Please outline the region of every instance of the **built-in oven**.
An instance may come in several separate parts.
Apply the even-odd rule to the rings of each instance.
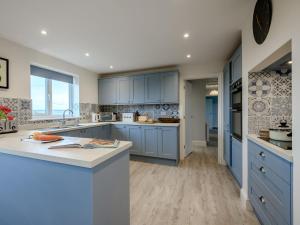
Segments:
[[[231,128],[232,132],[232,136],[237,139],[241,141],[242,141],[242,110],[232,109],[231,114],[232,120],[231,118],[232,123],[232,127]]]
[[[231,133],[233,137],[241,141],[242,141],[242,80],[240,79],[232,84],[231,87],[231,129],[232,133]]]
[[[235,82],[231,85],[231,100],[232,108],[237,109],[241,109],[242,107],[242,81],[241,79]]]

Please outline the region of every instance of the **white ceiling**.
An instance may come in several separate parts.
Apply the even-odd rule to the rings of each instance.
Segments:
[[[216,61],[225,60],[237,44],[240,38],[240,28],[249,7],[249,0],[1,0],[0,13],[0,36],[7,38],[21,44],[96,72],[101,73],[130,70],[178,64],[195,63],[203,64]],[[189,32],[191,36],[188,40],[183,40],[184,32]],[[40,34],[41,29],[46,29],[49,34],[45,37]],[[192,54],[192,59],[185,58],[186,54]],[[90,57],[83,56],[86,52],[90,52]],[[113,70],[109,69],[110,64],[114,66]]]

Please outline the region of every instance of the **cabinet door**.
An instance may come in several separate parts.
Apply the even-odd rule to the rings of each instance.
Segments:
[[[168,128],[163,127],[158,129],[158,156],[163,158],[172,159],[177,159],[178,157],[178,135],[177,128]]]
[[[239,47],[234,54],[231,60],[231,73],[232,82],[234,82],[242,78],[242,49],[243,48]]]
[[[131,79],[127,77],[123,77],[125,78],[117,78],[117,103],[120,104],[129,104],[131,101],[131,95],[132,97],[131,90]]]
[[[234,138],[232,138],[232,164],[231,169],[233,174],[241,187],[242,183],[242,143]]]
[[[145,78],[142,74],[141,76],[136,76],[132,78],[132,92],[133,90],[132,99],[132,103],[137,104],[144,104],[145,102]]]
[[[148,103],[160,103],[161,99],[161,76],[158,74],[148,74],[150,75],[145,75],[145,83],[146,87],[145,96],[145,102]]]
[[[143,126],[143,131],[144,149],[144,154],[148,156],[157,156],[158,154],[158,129],[154,127],[149,126],[145,126],[144,128]]]
[[[132,148],[130,149],[130,153],[133,154],[139,154],[139,155],[143,154],[143,141],[142,136],[143,138],[142,131],[142,127],[140,126],[132,126],[128,127],[128,140],[132,142],[133,144]]]
[[[126,126],[122,125],[114,125],[112,128],[112,137],[113,139],[117,139],[121,141],[127,141],[128,139],[128,130]]]
[[[116,88],[116,79],[114,78],[107,78],[103,79],[99,79],[98,91],[99,95],[99,104],[106,105],[116,104],[117,103],[117,99],[116,97],[117,93]]]
[[[161,84],[162,90],[161,89],[162,96],[161,103],[178,103],[179,101],[179,89],[178,76],[178,72],[174,71],[175,72],[171,72],[163,73],[161,77],[162,86]]]
[[[231,135],[230,124],[230,78],[230,69],[229,64],[226,64],[224,70],[224,159],[229,167],[230,165],[231,167],[231,138],[230,133]]]
[[[80,130],[71,130],[73,131],[69,131],[61,132],[57,133],[57,135],[69,137],[81,137]]]

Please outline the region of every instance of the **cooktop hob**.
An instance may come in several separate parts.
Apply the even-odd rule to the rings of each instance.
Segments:
[[[278,141],[267,138],[265,138],[259,137],[259,138],[272,144],[281,148],[285,150],[292,150],[292,141]]]

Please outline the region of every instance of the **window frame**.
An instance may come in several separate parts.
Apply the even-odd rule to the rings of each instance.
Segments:
[[[45,113],[35,113],[33,107],[32,110],[32,117],[35,118],[59,118],[63,115],[57,115],[53,114],[52,107],[53,103],[52,98],[52,79],[49,79],[45,78],[45,101]],[[67,109],[71,109],[73,112],[74,102],[74,89],[72,84],[65,82],[63,82],[68,84],[69,94],[69,108]],[[70,116],[72,115],[67,115],[67,117],[74,118],[75,116],[76,115]],[[39,76],[34,75],[30,74],[30,78],[31,80],[32,76],[39,77]],[[75,78],[73,75],[73,79]],[[31,98],[32,100],[32,95]]]

